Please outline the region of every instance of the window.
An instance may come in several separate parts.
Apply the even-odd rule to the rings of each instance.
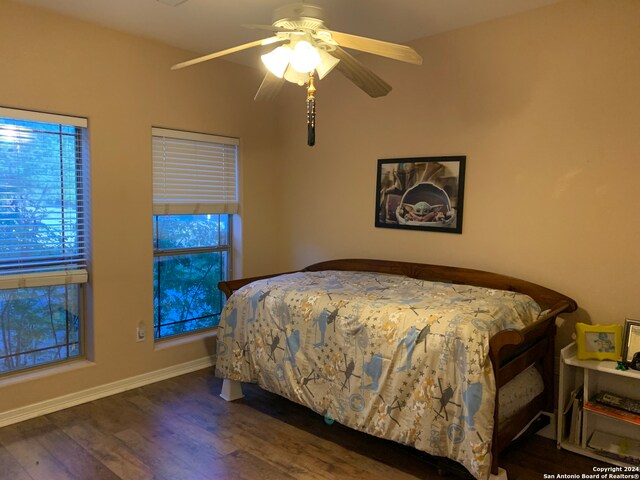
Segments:
[[[217,287],[217,282],[230,278],[232,214],[237,213],[237,139],[154,128],[152,132],[153,161],[154,251],[154,336],[156,340],[218,326],[224,297]]]
[[[82,353],[82,303],[83,285],[87,280],[87,241],[86,226],[88,171],[87,124],[86,119],[0,108],[0,374],[79,357]]]

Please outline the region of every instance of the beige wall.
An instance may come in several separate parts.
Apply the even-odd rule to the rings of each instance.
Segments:
[[[90,131],[92,210],[92,251],[91,290],[93,318],[88,318],[90,357],[94,365],[39,378],[43,375],[0,380],[0,412],[204,357],[211,353],[213,340],[197,340],[155,351],[152,339],[135,343],[135,325],[144,320],[150,336],[153,322],[152,289],[151,147],[150,126],[157,126],[238,137],[241,141],[242,219],[241,271],[248,275],[277,270],[279,262],[274,246],[279,221],[263,213],[275,210],[273,155],[276,135],[271,108],[253,102],[253,95],[260,82],[258,72],[227,62],[214,62],[178,72],[169,71],[169,66],[195,56],[191,53],[162,46],[156,43],[62,17],[40,10],[0,1],[0,105],[88,117]]]
[[[424,39],[412,44],[425,59],[420,68],[370,56],[361,59],[395,88],[387,97],[372,100],[336,72],[317,84],[317,146],[306,147],[303,92],[290,87],[283,119],[287,120],[283,192],[287,200],[281,207],[287,239],[288,268],[297,268],[316,261],[344,257],[366,257],[455,265],[504,273],[546,285],[575,298],[582,309],[561,328],[561,343],[567,343],[576,320],[598,323],[623,323],[626,316],[640,318],[640,187],[640,3],[636,0],[581,0],[562,3],[531,12]],[[436,155],[467,155],[467,167],[463,235],[374,228],[376,159]]]
[[[260,81],[258,72],[222,61],[171,73],[167,67],[193,55],[151,42],[0,0],[0,105],[86,116],[90,121],[93,201],[92,332],[94,365],[46,377],[0,380],[0,412],[209,355],[212,343],[200,340],[155,351],[152,342],[134,343],[135,326],[141,320],[151,324],[151,178],[149,133],[151,125],[241,137],[242,181],[242,274],[251,275],[300,267],[316,261],[342,257],[367,257],[456,265],[499,272],[541,283],[574,297],[582,307],[562,329],[562,343],[566,343],[574,321],[623,322],[626,315],[640,318],[637,272],[640,268],[640,188],[640,94],[640,3],[636,0],[572,1],[413,42],[425,61],[421,68],[364,55],[362,60],[395,87],[388,97],[372,100],[336,73],[318,83],[317,146],[306,147],[304,90],[288,84],[276,104],[254,104],[252,97]],[[377,158],[466,154],[468,160],[463,235],[373,228]]]

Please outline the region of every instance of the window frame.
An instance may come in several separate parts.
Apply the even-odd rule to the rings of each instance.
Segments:
[[[158,248],[154,244],[154,270],[156,258],[179,256],[206,253],[227,253],[227,257],[225,273],[226,279],[230,279],[232,275],[233,256],[233,214],[212,214],[212,215],[223,216],[227,216],[227,241],[225,245],[215,245],[203,247]],[[217,325],[197,329],[170,335],[157,335],[161,327],[181,323],[186,323],[203,317],[186,319],[176,322],[172,322],[165,324],[160,324],[160,310],[158,310],[158,325],[156,325],[156,313],[154,312],[153,324],[154,342],[158,342],[169,341],[176,338],[183,337],[217,329]],[[158,218],[165,215],[161,215],[153,214],[154,230],[159,233],[158,222]],[[222,310],[225,298],[222,296],[220,303],[220,310]],[[154,297],[159,293],[155,291],[156,280],[154,277]],[[221,311],[210,315],[220,317]],[[216,284],[215,287],[220,295],[221,293]],[[218,219],[218,229],[221,222]],[[195,215],[206,215],[204,214],[192,214]]]
[[[159,235],[158,218],[165,215],[190,215],[209,214],[218,216],[218,231],[220,231],[221,217],[225,214],[227,230],[226,244],[196,247],[176,248],[158,248],[154,242],[154,270],[158,258],[205,253],[218,253],[226,255],[225,279],[232,279],[234,244],[233,222],[239,207],[239,138],[229,137],[163,128],[152,127],[153,213],[154,231]],[[182,336],[197,334],[217,327],[203,328],[166,336],[159,335],[161,317],[159,304],[156,316],[156,280],[154,272],[154,342],[159,342]],[[219,303],[221,310],[224,305],[225,297],[214,284],[220,298]],[[192,320],[179,321],[175,323],[185,323]]]
[[[0,107],[0,118],[24,122],[44,123],[59,126],[59,132],[38,131],[28,126],[33,133],[59,135],[61,144],[63,135],[71,136],[74,142],[73,167],[64,166],[64,158],[61,147],[58,153],[50,152],[60,157],[59,178],[63,180],[72,168],[74,182],[70,183],[60,180],[62,188],[55,199],[61,201],[60,223],[53,224],[64,232],[68,229],[65,217],[66,206],[65,189],[73,187],[74,209],[75,219],[72,223],[76,245],[71,256],[60,253],[45,255],[11,267],[11,256],[5,262],[5,273],[0,272],[0,292],[18,292],[18,298],[8,298],[6,302],[23,301],[29,296],[19,298],[20,292],[63,287],[64,305],[58,302],[55,309],[64,308],[64,341],[58,341],[53,322],[53,311],[49,302],[51,328],[55,331],[52,336],[56,344],[17,352],[5,351],[2,360],[11,357],[19,357],[55,349],[66,352],[60,359],[48,360],[2,371],[0,376],[21,375],[33,370],[51,368],[62,364],[84,360],[86,356],[86,285],[89,280],[88,268],[90,252],[90,151],[88,122],[86,118],[11,108]],[[70,326],[77,329],[77,335],[70,335]],[[73,128],[73,133],[63,133],[65,127]],[[8,255],[15,255],[21,250],[17,247]],[[70,286],[75,287],[77,294],[70,294]],[[66,252],[67,246],[64,242],[61,251]],[[51,175],[44,185],[51,181]],[[78,351],[72,353],[75,346]],[[75,312],[68,309],[74,307]]]

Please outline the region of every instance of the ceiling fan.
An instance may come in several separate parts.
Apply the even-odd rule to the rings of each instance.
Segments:
[[[274,11],[272,25],[244,25],[245,27],[273,32],[272,36],[206,55],[170,67],[175,70],[258,46],[277,45],[272,51],[260,56],[268,70],[255,96],[255,100],[268,100],[276,96],[286,81],[307,87],[307,109],[308,145],[315,145],[315,75],[320,81],[335,68],[371,97],[379,97],[387,95],[392,87],[343,48],[352,49],[418,65],[422,64],[422,58],[410,47],[331,30],[326,27],[325,22],[326,17],[321,7],[303,3],[297,3],[280,7]]]

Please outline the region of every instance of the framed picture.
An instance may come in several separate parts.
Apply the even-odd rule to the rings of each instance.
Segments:
[[[622,360],[627,363],[632,362],[634,355],[640,351],[640,320],[626,319],[624,329],[622,353]]]
[[[618,324],[610,325],[590,325],[582,323],[577,323],[576,326],[577,359],[582,360],[594,359],[597,360],[612,360],[616,361],[620,358],[622,343],[622,326]]]
[[[377,171],[375,224],[378,227],[458,233],[462,233],[462,221],[466,156],[446,156],[444,157],[425,157],[378,160]]]

